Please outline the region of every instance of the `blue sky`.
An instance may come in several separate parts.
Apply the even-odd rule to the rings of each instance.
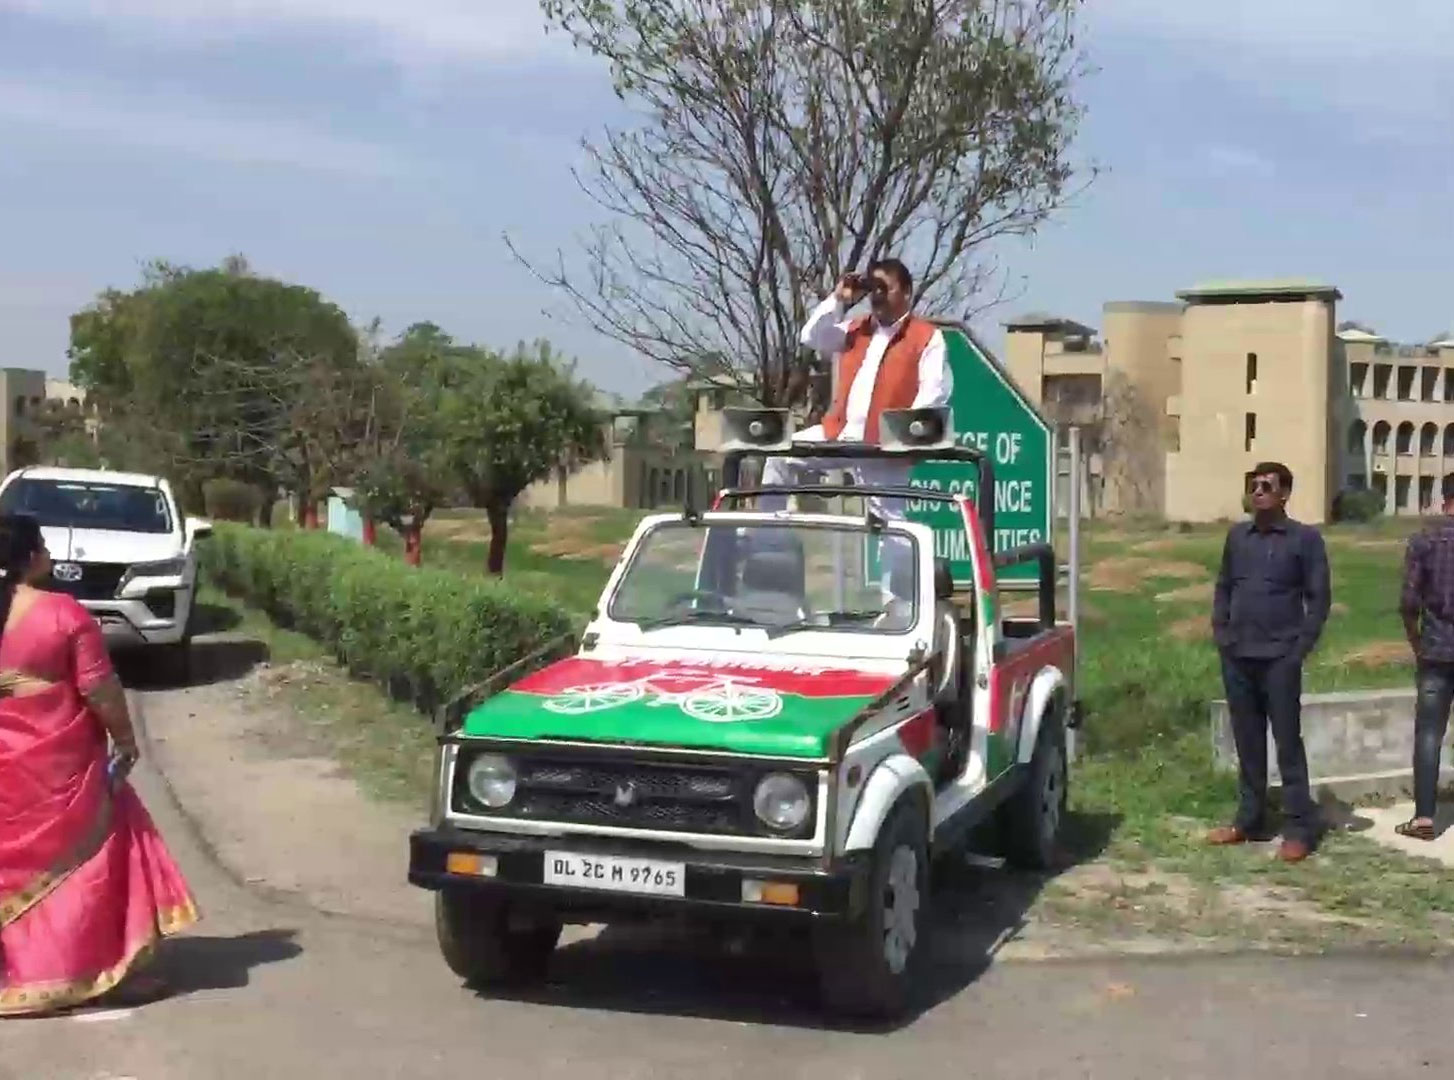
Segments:
[[[148,257],[206,266],[240,251],[261,271],[316,286],[361,321],[379,315],[390,332],[429,318],[461,338],[501,345],[545,335],[580,358],[583,373],[609,389],[633,392],[661,374],[573,319],[569,308],[520,270],[500,240],[507,230],[529,254],[546,260],[596,217],[571,177],[581,140],[618,113],[601,66],[542,30],[536,0],[0,0],[0,365],[65,369],[66,317],[106,286],[129,286]],[[1346,295],[1341,311],[1399,339],[1424,340],[1454,324],[1454,7],[1448,0],[1222,0],[1090,0],[1084,40],[1098,71],[1082,88],[1089,112],[1080,149],[1107,172],[1033,241],[1000,251],[1015,297],[980,322],[992,346],[1001,340],[998,321],[1019,309],[1053,310],[1095,324],[1104,300],[1170,298],[1174,291],[1208,278],[1310,276],[1336,283]]]

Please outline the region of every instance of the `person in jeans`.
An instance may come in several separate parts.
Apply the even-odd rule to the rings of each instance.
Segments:
[[[1415,817],[1396,827],[1399,834],[1428,841],[1435,838],[1434,820],[1442,741],[1446,732],[1454,689],[1454,481],[1446,477],[1442,486],[1443,516],[1408,540],[1399,609],[1417,663],[1414,761]]]
[[[1267,836],[1267,729],[1271,725],[1282,783],[1285,820],[1279,858],[1298,863],[1311,853],[1316,831],[1300,717],[1302,666],[1319,638],[1331,606],[1330,574],[1324,541],[1317,529],[1290,519],[1285,509],[1293,488],[1293,474],[1280,462],[1259,463],[1247,477],[1251,520],[1234,525],[1227,534],[1215,590],[1212,620],[1239,762],[1240,803],[1234,824],[1214,829],[1207,838],[1211,844],[1235,844]]]

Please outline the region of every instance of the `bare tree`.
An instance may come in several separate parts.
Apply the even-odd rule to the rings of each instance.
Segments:
[[[545,270],[512,250],[546,282],[561,289],[598,330],[669,366],[706,375],[722,360],[743,387],[769,403],[779,401],[804,360],[797,339],[809,305],[844,273],[882,255],[899,255],[916,268],[918,297],[937,312],[965,318],[994,297],[1001,277],[990,249],[1000,238],[1028,235],[1068,199],[1074,172],[1069,153],[1082,111],[1071,94],[1083,66],[1074,31],[1080,0],[545,0],[541,2],[547,18],[609,64],[616,91],[643,120],[587,146],[590,169],[580,181],[610,218],[585,238],[582,265],[571,268],[562,254]]]
[[[1162,506],[1165,452],[1158,414],[1137,386],[1122,372],[1110,371],[1106,376],[1100,404],[1100,419],[1096,427],[1095,448],[1100,454],[1105,500],[1110,510],[1125,514],[1159,512]]]

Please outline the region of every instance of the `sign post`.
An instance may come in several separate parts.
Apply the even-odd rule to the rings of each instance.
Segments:
[[[1055,460],[1052,426],[965,327],[955,324],[941,324],[954,386],[950,402],[957,442],[990,455],[994,468],[995,535],[988,538],[993,553],[1032,543],[1052,541]],[[910,500],[907,518],[930,525],[936,532],[936,557],[948,559],[955,582],[972,581],[972,563],[964,528],[951,504]],[[923,463],[912,469],[911,486],[976,498],[977,470],[962,463]],[[1005,569],[1001,581],[1033,579],[1038,571],[1032,562]]]

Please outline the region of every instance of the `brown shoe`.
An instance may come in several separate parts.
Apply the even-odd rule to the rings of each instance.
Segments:
[[[1289,863],[1296,863],[1307,859],[1311,853],[1310,845],[1303,841],[1295,839],[1285,839],[1280,846],[1277,856],[1279,860]]]
[[[1249,838],[1246,832],[1237,826],[1222,826],[1213,829],[1206,835],[1206,841],[1209,845],[1220,846],[1246,843]]]

